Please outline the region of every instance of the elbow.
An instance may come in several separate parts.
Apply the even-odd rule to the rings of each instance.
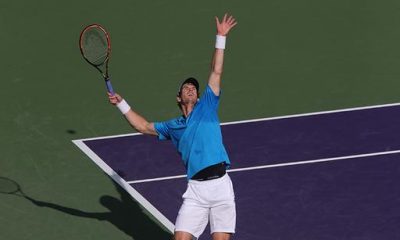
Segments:
[[[146,122],[146,123],[141,124],[137,126],[134,126],[135,129],[139,132],[143,134],[145,134],[149,133],[149,123]]]
[[[134,127],[137,132],[144,134],[144,131],[146,131],[142,128],[138,127]]]
[[[138,126],[134,126],[135,129],[139,132],[144,134],[145,132],[146,134],[146,127],[144,125],[140,125]]]

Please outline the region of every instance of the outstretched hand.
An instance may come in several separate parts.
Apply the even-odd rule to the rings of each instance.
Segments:
[[[237,23],[235,19],[232,15],[229,15],[226,13],[223,18],[221,22],[219,21],[218,17],[215,17],[216,21],[217,30],[217,34],[222,36],[226,36],[229,32]]]

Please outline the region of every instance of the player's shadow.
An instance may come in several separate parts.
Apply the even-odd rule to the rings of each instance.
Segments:
[[[129,194],[124,191],[119,185],[112,181],[114,184],[120,195],[119,199],[112,196],[103,195],[98,201],[109,210],[105,212],[89,212],[67,207],[52,203],[37,200],[27,196],[25,197],[38,207],[47,207],[73,216],[96,219],[102,221],[108,221],[126,234],[130,236],[135,240],[162,239],[171,239],[171,234],[162,228],[153,221],[147,215],[143,213],[143,209],[131,198]]]

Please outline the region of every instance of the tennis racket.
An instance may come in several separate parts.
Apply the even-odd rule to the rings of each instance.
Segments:
[[[97,24],[91,24],[83,29],[80,35],[79,44],[80,50],[83,57],[87,62],[98,70],[102,75],[105,81],[108,92],[109,92],[114,96],[114,92],[111,83],[108,70],[108,63],[110,58],[111,52],[111,44],[109,35],[107,31],[101,25]]]
[[[19,184],[13,180],[10,179],[5,177],[0,177],[0,193],[5,194],[10,194],[21,197],[27,197],[23,192]]]

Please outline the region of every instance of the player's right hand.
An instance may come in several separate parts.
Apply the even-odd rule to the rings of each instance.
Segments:
[[[123,98],[118,94],[116,93],[115,92],[113,96],[112,94],[108,92],[107,95],[108,93],[109,102],[113,105],[115,105],[122,101]]]

